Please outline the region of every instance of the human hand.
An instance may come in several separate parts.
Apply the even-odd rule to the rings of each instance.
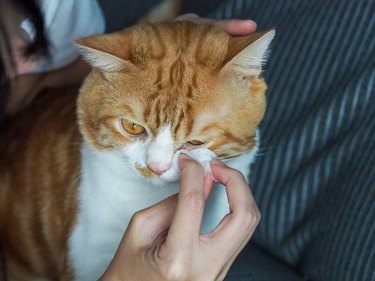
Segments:
[[[175,20],[187,20],[199,23],[208,23],[216,26],[222,29],[229,34],[233,36],[237,36],[248,35],[256,31],[257,26],[255,22],[251,20],[230,19],[228,20],[217,20],[199,17],[198,15],[193,13],[184,14],[175,18]]]
[[[180,194],[168,198],[161,202],[149,208],[136,213],[133,217],[127,229],[114,258],[101,280],[122,280],[135,281],[146,280],[150,281],[183,280],[223,280],[233,262],[243,248],[248,242],[260,220],[260,214],[249,187],[241,173],[226,166],[218,161],[214,161],[211,166],[213,177],[225,186],[230,207],[230,213],[222,220],[217,228],[209,234],[203,236],[199,234],[203,213],[205,200],[213,183],[210,175],[204,176],[203,171],[200,165],[186,156],[180,156],[179,163],[181,170]]]

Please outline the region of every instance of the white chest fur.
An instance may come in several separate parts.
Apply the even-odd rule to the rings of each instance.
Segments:
[[[76,280],[82,281],[91,280],[97,280],[104,271],[113,257],[126,228],[132,216],[136,212],[159,202],[169,196],[178,192],[178,184],[169,184],[164,186],[154,185],[138,175],[122,161],[108,153],[95,152],[85,143],[82,148],[82,172],[79,188],[79,211],[76,224],[69,241],[70,256]],[[202,232],[207,232],[213,229],[221,219],[229,210],[224,188],[217,186],[214,191],[207,205],[204,222],[202,228]],[[249,167],[254,158],[255,152],[237,158],[228,164],[247,175],[249,171]]]

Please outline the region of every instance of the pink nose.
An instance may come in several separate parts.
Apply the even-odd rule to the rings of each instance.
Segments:
[[[171,166],[171,164],[165,165],[167,166],[154,163],[148,163],[148,168],[150,168],[155,174],[160,176],[161,175],[168,170]]]

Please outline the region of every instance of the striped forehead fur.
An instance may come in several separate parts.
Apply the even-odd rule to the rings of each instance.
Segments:
[[[160,60],[179,61],[183,58],[186,63],[190,62],[196,64],[202,64],[206,67],[210,66],[213,68],[220,68],[225,58],[226,46],[230,37],[219,29],[211,25],[205,25],[188,22],[166,22],[158,24],[147,24],[135,27],[132,31],[132,43],[134,47],[132,50],[132,58],[135,64],[149,64],[155,60]]]
[[[238,55],[227,61],[230,36],[219,29],[210,25],[187,22],[176,22],[174,23],[146,24],[127,29],[123,34],[130,45],[129,52],[122,51],[122,45],[114,42],[112,46],[108,43],[111,35],[106,35],[105,45],[110,56],[118,56],[119,60],[133,66],[117,72],[108,72],[103,67],[89,75],[81,92],[78,111],[82,132],[95,147],[101,148],[102,144],[97,141],[97,130],[105,115],[114,119],[127,118],[127,111],[131,117],[131,121],[146,128],[150,138],[156,136],[163,126],[170,124],[175,148],[193,139],[203,139],[212,138],[211,143],[218,147],[217,143],[233,142],[240,140],[241,149],[246,149],[245,140],[249,141],[248,147],[252,145],[250,141],[264,113],[265,106],[264,93],[266,88],[262,79],[258,77],[259,71],[240,74],[247,77],[245,82],[238,83],[233,72],[237,72],[237,67],[240,63],[246,70],[256,62],[260,66],[273,34],[263,35],[254,42],[259,48],[244,46],[238,49]],[[112,127],[116,132],[111,139],[118,145],[125,145],[133,140],[118,132],[118,128]],[[204,132],[197,130],[195,124],[198,119],[200,128],[207,128],[207,124],[212,128]],[[219,119],[197,118],[210,112],[213,118],[220,117]],[[99,44],[101,39],[99,35],[95,40],[95,44]],[[206,132],[211,132],[211,136],[202,136]],[[218,132],[226,132],[219,139]],[[91,113],[94,108],[98,108],[95,114]],[[122,35],[116,34],[115,41]],[[105,77],[100,73],[105,71]],[[255,91],[253,85],[258,85]]]

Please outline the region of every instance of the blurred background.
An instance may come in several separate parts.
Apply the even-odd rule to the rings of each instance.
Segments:
[[[124,0],[120,1],[116,0],[99,0],[99,2],[102,7],[106,20],[106,30],[109,32],[121,29],[128,26],[135,24],[139,18],[146,14],[147,12],[161,2],[161,0],[139,0],[135,1],[129,0]],[[215,10],[215,7],[218,7],[225,0],[181,0],[182,7],[181,8],[181,13],[196,13],[202,16],[208,15],[210,11]],[[119,16],[119,13],[114,14],[114,11],[123,11],[122,14],[127,16]]]

